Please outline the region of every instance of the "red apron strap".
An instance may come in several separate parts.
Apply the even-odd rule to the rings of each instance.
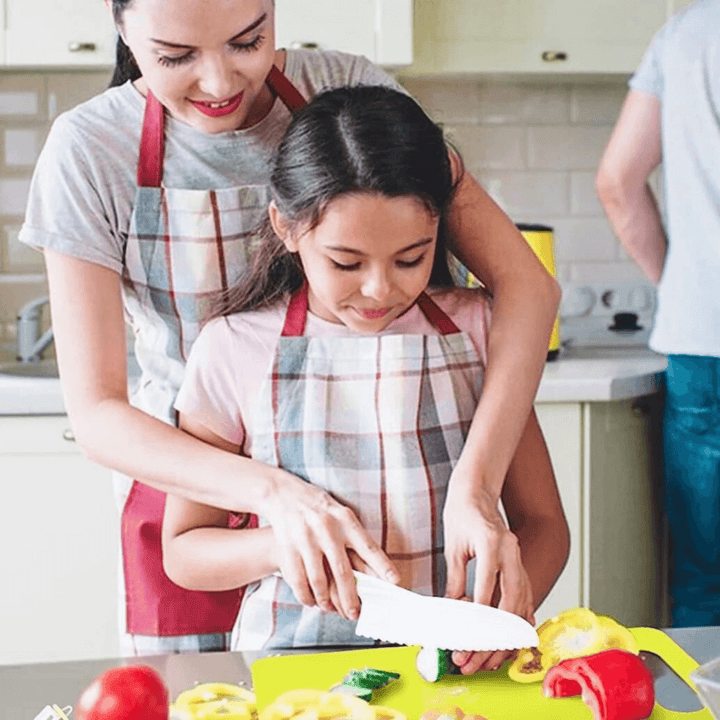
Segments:
[[[285,337],[291,336],[303,336],[308,309],[308,285],[305,281],[301,287],[292,295],[287,309],[285,321],[281,335]],[[424,291],[417,298],[417,304],[430,323],[438,330],[441,335],[446,335],[460,333],[461,331],[454,322]]]
[[[293,337],[302,336],[304,332],[308,308],[308,286],[306,281],[296,292],[292,294],[286,313],[285,321],[281,335],[285,337]]]
[[[162,179],[164,150],[164,108],[152,93],[148,91],[145,108],[137,172],[137,186],[142,187],[160,187]]]
[[[430,323],[439,331],[441,335],[447,335],[461,332],[457,326],[449,316],[433,301],[431,297],[424,292],[422,292],[416,302]]]
[[[266,83],[275,94],[286,106],[291,113],[293,113],[305,106],[307,102],[297,89],[278,67],[273,65],[266,79]]]

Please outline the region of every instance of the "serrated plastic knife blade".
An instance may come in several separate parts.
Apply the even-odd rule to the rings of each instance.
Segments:
[[[360,572],[355,572],[358,594],[361,600],[361,609],[355,632],[361,636],[404,645],[417,645],[453,650],[482,651],[519,649],[538,646],[538,636],[533,626],[521,617],[493,607],[465,601],[420,595]]]

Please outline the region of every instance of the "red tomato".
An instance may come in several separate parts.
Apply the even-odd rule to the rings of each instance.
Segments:
[[[161,678],[154,670],[145,666],[136,665],[113,668],[96,678],[83,692],[78,702],[76,720],[168,720],[168,692]]]

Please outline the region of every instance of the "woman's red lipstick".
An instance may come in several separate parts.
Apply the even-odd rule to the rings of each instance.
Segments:
[[[222,117],[231,114],[236,111],[242,100],[243,94],[242,92],[231,98],[221,101],[199,101],[189,100],[200,112],[209,117]]]

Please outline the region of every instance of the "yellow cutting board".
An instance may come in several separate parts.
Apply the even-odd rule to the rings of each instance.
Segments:
[[[419,647],[401,646],[314,654],[267,657],[256,661],[250,668],[260,711],[279,695],[287,690],[304,687],[327,690],[340,682],[349,670],[371,667],[400,673],[401,678],[374,692],[372,704],[385,705],[405,713],[410,720],[415,720],[426,710],[458,705],[464,712],[484,715],[490,720],[517,720],[522,717],[537,720],[591,720],[591,712],[580,698],[544,698],[541,683],[521,684],[508,679],[506,667],[494,672],[482,671],[472,676],[447,676],[436,683],[427,683],[416,671],[415,660]],[[641,650],[655,653],[687,683],[695,689],[689,675],[699,664],[662,631],[650,628],[631,628]],[[711,714],[705,709],[689,713],[670,711],[657,704],[651,718],[655,720],[712,720]]]

